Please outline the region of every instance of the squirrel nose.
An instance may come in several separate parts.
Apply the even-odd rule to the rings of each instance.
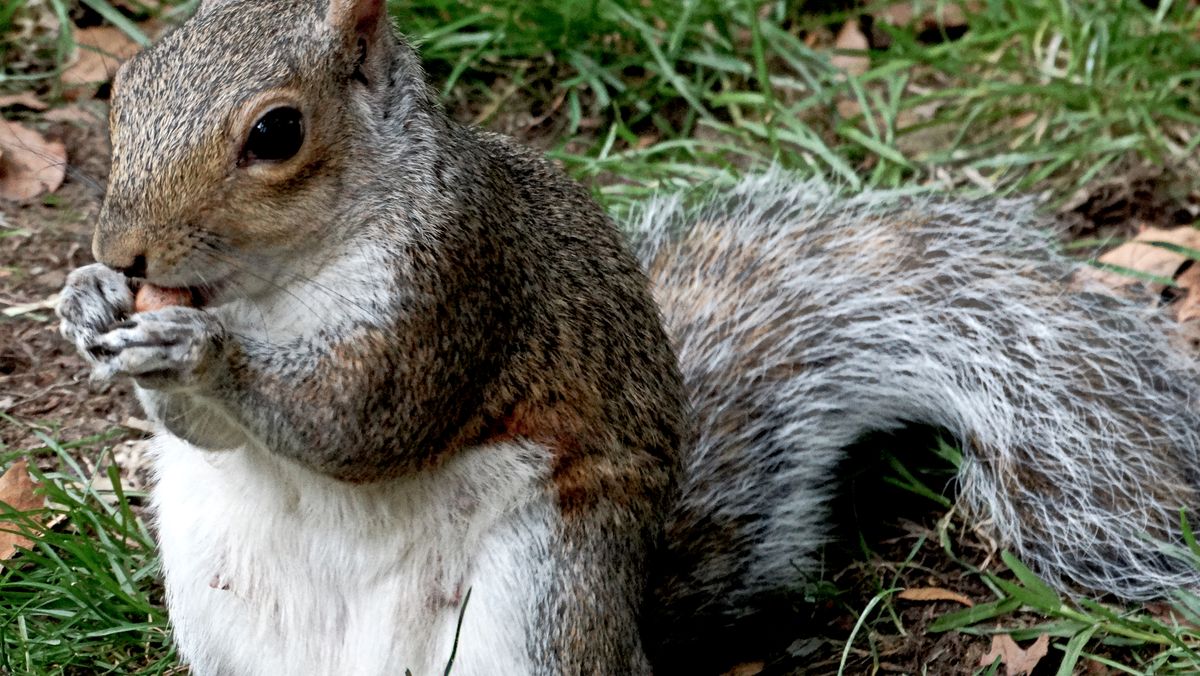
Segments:
[[[145,254],[138,254],[133,257],[131,264],[125,266],[115,265],[107,263],[108,266],[119,272],[128,278],[144,278],[146,274],[146,268],[147,266]]]
[[[147,250],[144,236],[141,230],[136,228],[125,228],[118,230],[106,226],[103,218],[97,226],[92,242],[92,252],[95,260],[131,278],[144,278],[147,274],[148,262],[146,254]]]

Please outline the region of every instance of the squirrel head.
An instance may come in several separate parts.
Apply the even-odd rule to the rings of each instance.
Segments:
[[[408,142],[394,130],[403,129],[418,143],[441,115],[414,51],[393,33],[383,0],[207,0],[187,22],[123,65],[114,81],[110,121],[113,152],[110,179],[94,236],[93,253],[99,262],[160,285],[210,287],[231,276],[246,294],[297,257],[317,252],[354,220],[356,196],[371,175],[363,165],[385,166],[377,140],[386,126],[392,144]]]

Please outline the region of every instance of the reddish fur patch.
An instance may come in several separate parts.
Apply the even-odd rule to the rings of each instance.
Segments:
[[[596,444],[602,443],[603,431],[607,426],[599,422],[589,425],[575,405],[565,402],[548,405],[540,405],[521,402],[499,422],[483,440],[488,444],[520,439],[525,439],[547,446],[553,455],[552,483],[557,493],[559,506],[565,519],[594,504],[602,496],[610,496],[621,481],[621,471]]]

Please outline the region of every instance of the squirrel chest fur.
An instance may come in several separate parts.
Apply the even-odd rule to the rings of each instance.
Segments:
[[[168,572],[171,616],[179,647],[198,673],[306,674],[442,674],[460,634],[455,671],[478,673],[537,673],[529,654],[529,637],[537,634],[536,599],[547,592],[550,541],[563,527],[562,519],[544,498],[549,453],[534,444],[506,443],[478,447],[457,455],[443,466],[381,486],[351,486],[250,450],[210,454],[168,435],[155,440],[157,483],[155,504],[165,567]]]
[[[801,586],[827,536],[831,492],[846,449],[867,434],[917,422],[943,427],[964,444],[960,500],[1054,585],[1146,599],[1199,581],[1196,570],[1164,554],[1161,541],[1180,543],[1179,510],[1199,505],[1200,377],[1168,345],[1161,316],[1068,282],[1074,266],[1051,250],[1029,206],[869,194],[838,200],[825,188],[773,171],[701,200],[668,197],[647,203],[631,224],[633,251],[586,190],[511,140],[455,125],[441,110],[412,49],[393,33],[381,0],[205,0],[191,20],[124,65],[113,83],[113,167],[93,246],[99,263],[72,272],[60,300],[62,329],[101,378],[132,376],[145,409],[157,423],[154,494],[169,610],[180,654],[196,674],[440,674],[454,653],[454,674],[631,674],[713,670],[709,657],[725,631],[753,621]],[[200,305],[134,312],[131,279],[184,291]]]

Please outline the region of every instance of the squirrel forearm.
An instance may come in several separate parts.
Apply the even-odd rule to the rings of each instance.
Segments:
[[[414,429],[419,416],[401,407],[412,399],[395,400],[394,410],[382,414],[375,401],[382,397],[381,387],[392,376],[379,365],[396,363],[377,329],[357,330],[358,336],[330,341],[317,338],[295,340],[284,346],[246,337],[227,337],[213,356],[214,363],[195,387],[172,392],[146,391],[143,395],[167,429],[201,447],[216,448],[251,446],[285,457],[337,478],[355,480],[395,471],[394,467],[415,458],[406,452],[426,430]],[[389,425],[389,434],[367,433]]]

